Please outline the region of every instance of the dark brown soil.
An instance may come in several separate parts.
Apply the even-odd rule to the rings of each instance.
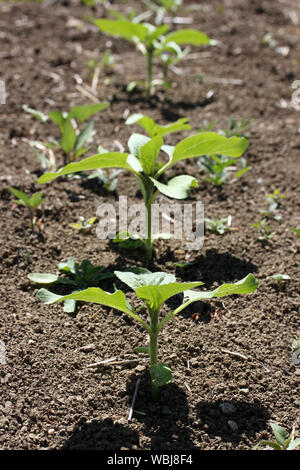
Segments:
[[[86,15],[102,16],[108,14],[102,5],[95,11],[71,1],[57,2],[52,5],[0,3],[0,79],[6,81],[7,103],[0,106],[1,277],[0,336],[6,347],[6,364],[1,364],[0,445],[1,450],[73,449],[212,450],[249,450],[261,439],[272,438],[270,422],[275,421],[290,430],[300,428],[299,369],[291,360],[291,342],[300,332],[300,282],[299,278],[300,240],[289,228],[300,227],[299,206],[299,182],[300,114],[291,106],[292,82],[300,77],[300,7],[294,0],[256,1],[186,1],[178,16],[193,18],[192,24],[220,42],[215,48],[192,49],[193,56],[178,64],[179,74],[171,73],[173,87],[169,90],[158,89],[152,100],[147,103],[143,89],[128,95],[125,85],[131,80],[144,78],[144,59],[129,43],[105,37],[82,19]],[[95,185],[85,184],[79,179],[62,179],[41,187],[36,180],[42,169],[27,140],[45,140],[57,131],[49,124],[44,125],[22,111],[23,103],[45,112],[55,109],[68,110],[72,105],[90,102],[76,87],[75,75],[79,75],[85,84],[89,83],[87,63],[90,58],[98,59],[109,46],[115,60],[115,67],[101,76],[97,92],[100,101],[109,100],[112,106],[95,118],[96,143],[113,150],[126,143],[133,129],[125,125],[126,115],[141,111],[164,125],[180,117],[188,117],[194,131],[201,127],[203,120],[216,121],[216,128],[225,128],[230,116],[256,119],[250,129],[250,146],[245,156],[252,168],[244,177],[219,189],[203,180],[204,174],[192,160],[177,165],[173,174],[187,173],[198,177],[199,189],[193,191],[192,198],[205,203],[205,216],[216,219],[231,215],[233,230],[222,236],[207,232],[203,249],[199,253],[183,251],[180,241],[162,241],[157,244],[154,261],[146,264],[140,251],[129,255],[98,239],[94,228],[87,234],[77,232],[68,226],[82,216],[88,218],[96,215],[96,207],[104,201],[118,204],[118,196],[127,195],[131,202],[140,201],[137,196],[138,185],[128,173],[120,176],[116,194],[111,196]],[[56,272],[58,263],[72,256],[79,262],[86,258],[111,270],[139,265],[177,274],[178,279],[202,280],[207,288],[240,279],[251,271],[259,281],[258,291],[248,296],[226,298],[179,316],[169,323],[160,338],[159,357],[173,369],[173,382],[162,389],[157,404],[151,401],[147,361],[92,369],[89,364],[114,357],[119,361],[138,358],[133,349],[145,342],[144,330],[115,311],[90,304],[83,304],[73,318],[63,312],[61,304],[46,307],[36,297],[37,288],[26,278],[30,272]],[[8,189],[10,185],[27,192],[42,190],[47,199],[41,214],[42,236],[29,230],[25,211],[15,205]],[[279,211],[282,220],[271,222],[276,235],[265,245],[257,241],[257,231],[250,225],[261,218],[260,210],[269,207],[265,196],[276,189],[286,196]],[[265,278],[277,272],[288,274],[292,280],[280,290]],[[284,56],[262,42],[266,33],[271,33],[278,46],[289,46],[289,54]],[[141,381],[132,421],[127,419],[138,376]],[[195,261],[182,278],[174,263]],[[140,7],[140,2],[111,2],[115,8]],[[218,78],[240,80],[243,84],[221,83]],[[112,281],[104,281],[101,288],[113,292]],[[190,133],[172,136],[175,142]],[[198,320],[192,319],[192,312],[200,314]],[[203,84],[195,79],[202,72]],[[211,90],[214,99],[206,99]],[[156,76],[162,71],[155,65]]]

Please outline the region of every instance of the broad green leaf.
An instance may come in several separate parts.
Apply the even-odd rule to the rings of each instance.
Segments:
[[[167,284],[176,282],[176,279],[174,275],[161,272],[152,273],[147,270],[145,272],[144,268],[135,268],[130,270],[121,272],[122,271],[114,271],[115,275],[123,282],[135,291],[141,286],[158,285]]]
[[[52,293],[45,289],[39,289],[37,296],[42,302],[46,304],[50,304],[55,303],[60,301],[64,301],[69,299],[79,301],[90,302],[95,303],[114,308],[123,312],[131,315],[132,313],[128,308],[126,303],[126,299],[124,293],[119,290],[112,294],[106,292],[99,288],[93,287],[80,291],[74,292],[71,294],[64,296],[57,295]]]
[[[148,33],[148,28],[142,24],[138,24],[130,22],[131,21],[119,20],[97,19],[92,22],[102,31],[102,32],[128,40],[132,42],[136,43],[135,37],[142,42],[144,42]]]
[[[158,157],[161,148],[163,144],[162,136],[158,135],[145,144],[140,150],[139,158],[145,174],[148,175],[152,174],[155,166],[155,163]]]
[[[23,110],[27,112],[37,118],[43,122],[45,122],[47,121],[49,117],[43,113],[34,109],[29,107],[30,106],[24,105],[23,106]]]
[[[193,302],[200,300],[213,298],[217,297],[221,297],[234,294],[248,294],[254,292],[257,288],[258,282],[252,274],[248,274],[245,278],[233,284],[224,284],[220,286],[212,291],[199,292],[193,291],[189,291],[185,292],[184,301],[184,305],[186,306]]]
[[[49,113],[49,117],[54,123],[58,125],[62,133],[66,119],[65,115],[59,111],[58,110],[54,110]]]
[[[151,367],[150,371],[152,382],[158,387],[160,387],[169,383],[172,381],[172,374],[171,370],[168,365],[161,363],[157,363]]]
[[[141,166],[137,159],[133,156],[125,153],[110,152],[105,154],[98,154],[87,158],[81,161],[77,162],[70,163],[60,170],[54,173],[49,172],[42,175],[38,180],[39,183],[45,183],[54,179],[61,176],[73,173],[86,171],[99,169],[104,168],[123,168],[136,173],[143,170]]]
[[[7,188],[10,190],[13,195],[19,199],[22,203],[22,205],[29,206],[30,206],[30,198],[23,192],[16,189],[12,187]]]
[[[137,123],[142,127],[144,128],[151,138],[154,137],[153,129],[156,125],[154,120],[153,119],[149,117],[139,113],[136,113],[132,115],[126,120],[126,125],[132,125]]]
[[[141,134],[136,133],[132,134],[128,141],[128,147],[130,151],[130,152],[134,157],[139,158],[141,148],[145,145],[151,140],[150,138],[143,135]]]
[[[38,284],[52,284],[58,281],[60,276],[48,273],[29,273],[27,277],[33,282],[37,283]]]
[[[174,43],[181,45],[179,44],[201,45],[210,44],[210,40],[208,36],[202,32],[197,30],[191,29],[183,29],[178,31],[172,32],[166,36],[165,41],[166,43],[171,42],[176,42]]]
[[[187,175],[180,175],[171,179],[168,184],[164,184],[160,182],[153,178],[150,178],[156,188],[163,194],[171,198],[180,199],[184,199],[188,197],[192,188],[194,187],[198,187],[198,183],[194,177]]]
[[[111,104],[108,102],[100,102],[102,103],[97,103],[86,105],[80,106],[76,106],[72,108],[71,109],[69,115],[71,118],[75,118],[79,124],[83,123],[86,120],[97,113],[106,109]]]
[[[147,37],[147,42],[150,44],[157,39],[158,39],[166,33],[169,29],[168,25],[163,25],[154,29]]]
[[[285,446],[286,438],[287,440],[288,435],[287,431],[281,426],[276,423],[270,423],[274,434],[277,441],[281,446]]]
[[[188,118],[180,118],[175,122],[171,124],[165,125],[166,126],[159,125],[151,118],[140,113],[136,113],[129,117],[126,121],[126,125],[131,125],[136,123],[143,127],[149,135],[152,138],[158,135],[164,136],[165,135],[185,130],[189,130],[192,128],[188,123]]]
[[[157,311],[159,311],[164,302],[171,297],[178,294],[190,289],[203,285],[203,282],[199,282],[179,283],[170,283],[162,285],[147,285],[140,287],[136,288],[136,295],[143,300],[146,301],[149,306]]]
[[[194,157],[198,157],[204,155],[225,155],[230,157],[237,158],[241,156],[249,146],[249,141],[244,138],[235,137],[227,138],[217,133],[211,132],[207,132],[192,136],[185,139],[178,144],[176,146],[170,163],[174,163],[181,160]]]
[[[62,135],[61,137],[60,146],[65,153],[68,154],[74,149],[76,141],[76,134],[70,120],[68,118],[65,123],[63,127]]]

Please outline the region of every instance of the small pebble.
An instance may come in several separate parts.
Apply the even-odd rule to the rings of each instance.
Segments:
[[[236,422],[232,420],[228,420],[227,423],[232,432],[237,433],[238,431],[238,426]]]
[[[234,414],[236,411],[236,407],[232,404],[228,402],[223,402],[225,403],[221,403],[219,406],[223,414],[226,415]]]

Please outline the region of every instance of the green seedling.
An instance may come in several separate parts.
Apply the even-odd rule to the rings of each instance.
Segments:
[[[249,127],[254,121],[254,119],[247,119],[243,117],[239,120],[234,119],[232,116],[229,116],[228,128],[223,130],[219,130],[222,136],[223,135],[227,137],[237,136],[238,137],[244,137],[249,138],[250,135],[248,131],[247,131]]]
[[[217,186],[221,186],[225,183],[232,182],[242,176],[252,168],[247,164],[247,160],[244,158],[240,158],[239,161],[241,168],[236,171],[237,158],[232,159],[225,155],[205,155],[197,160],[198,165],[203,169],[207,171],[209,176],[203,179]],[[235,172],[231,181],[230,176],[234,170]]]
[[[272,231],[272,225],[268,224],[266,219],[262,219],[257,222],[258,223],[251,224],[252,227],[258,230],[259,235],[258,240],[262,242],[267,242],[272,238],[273,238],[276,233]]]
[[[300,446],[300,438],[294,438],[298,435],[298,431],[293,428],[292,432],[289,435],[286,429],[276,423],[270,423],[272,428],[273,433],[275,437],[275,441],[271,441],[263,440],[256,444],[253,450],[257,450],[260,446],[265,446],[274,450],[293,450]]]
[[[65,276],[47,273],[32,273],[27,276],[33,282],[40,285],[48,285],[61,284],[71,286],[73,291],[78,292],[88,288],[97,286],[101,280],[107,279],[113,277],[113,273],[109,272],[104,272],[105,267],[101,266],[93,266],[88,259],[83,260],[81,264],[77,264],[73,258],[69,258],[66,262],[62,262],[58,264],[58,268],[61,273],[65,275]],[[64,311],[68,313],[73,313],[76,311],[77,303],[77,299],[66,299],[64,302]],[[46,289],[42,289],[50,296],[55,295]]]
[[[220,234],[221,235],[230,230],[230,228],[229,224],[230,218],[229,217],[217,220],[206,218],[204,219],[206,228],[210,231],[216,234]]]
[[[143,305],[137,310],[130,304],[121,290],[116,290],[113,294],[106,292],[99,288],[91,288],[65,296],[55,295],[44,289],[39,290],[38,297],[41,301],[47,304],[70,300],[90,302],[108,306],[127,314],[144,327],[149,337],[150,345],[137,348],[137,352],[148,354],[150,359],[150,370],[152,385],[152,397],[156,400],[158,393],[158,388],[172,381],[172,373],[168,365],[158,362],[158,336],[169,321],[192,303],[201,300],[221,297],[233,294],[248,294],[256,290],[258,283],[254,276],[250,274],[243,279],[234,284],[225,284],[211,291],[198,291],[193,289],[204,284],[200,282],[177,283],[174,275],[161,272],[152,273],[144,268],[136,268],[125,272],[115,271],[115,276],[132,289],[138,298],[143,301]],[[184,293],[183,303],[171,312],[161,315],[162,306],[168,299],[179,293]],[[140,309],[148,311],[148,318],[139,314]]]
[[[47,122],[49,119],[57,125],[61,135],[59,140],[52,139],[44,145],[52,149],[58,149],[62,152],[64,160],[64,164],[66,164],[76,160],[90,150],[93,139],[95,133],[94,128],[94,120],[89,118],[95,114],[104,110],[109,106],[108,102],[72,107],[69,112],[61,112],[56,110],[51,111],[48,116],[25,105],[24,104],[23,109],[43,122]],[[80,130],[80,126],[89,119],[86,125]]]
[[[88,61],[89,75],[90,80],[91,78],[91,86],[93,90],[96,90],[101,72],[102,71],[106,71],[109,69],[113,68],[115,64],[113,55],[112,55],[110,50],[105,50],[107,51],[104,51],[103,55],[100,61],[96,62],[92,59]],[[108,81],[104,83],[109,83]]]
[[[275,220],[281,220],[281,215],[277,214],[276,212],[277,210],[282,208],[282,202],[281,204],[282,199],[285,199],[286,197],[285,195],[281,194],[279,190],[274,190],[273,193],[268,194],[266,195],[266,199],[271,202],[267,210],[261,210],[260,212],[263,216],[265,218],[269,219],[273,218]]]
[[[281,289],[283,285],[286,281],[290,281],[291,280],[290,276],[289,276],[285,274],[276,274],[268,276],[267,275],[267,279],[271,280],[276,282],[278,288]]]
[[[136,23],[132,21],[124,20],[94,19],[93,22],[103,32],[112,36],[121,38],[133,43],[142,54],[145,55],[147,64],[146,71],[146,89],[148,99],[151,95],[154,82],[153,79],[153,62],[155,57],[163,61],[162,55],[165,54],[180,56],[179,50],[181,45],[186,44],[195,46],[210,45],[216,44],[210,40],[203,32],[192,29],[184,29],[169,33],[169,29],[168,25],[154,26],[146,22]],[[129,87],[130,91],[139,82],[133,82]]]
[[[77,230],[82,231],[89,231],[92,227],[92,226],[97,219],[97,217],[86,219],[84,217],[80,216],[79,218],[79,222],[78,223],[70,224],[70,227]]]
[[[34,226],[37,222],[36,213],[37,209],[45,202],[46,198],[43,198],[42,193],[38,192],[34,193],[30,198],[27,194],[12,187],[9,187],[10,192],[17,198],[14,202],[19,205],[23,206],[27,208],[29,214],[30,224],[31,229],[33,230]]]
[[[127,118],[126,125],[132,125],[137,124],[143,128],[146,131],[150,138],[153,138],[159,135],[163,136],[166,135],[187,130],[191,130],[191,126],[188,122],[188,118],[179,118],[176,122],[164,126],[160,125],[154,121],[151,117],[144,115],[140,113],[136,113]]]
[[[238,157],[245,151],[249,144],[246,139],[234,137],[228,139],[216,133],[210,132],[191,136],[179,142],[176,146],[164,145],[163,136],[159,134],[152,138],[139,134],[133,134],[128,141],[129,153],[115,152],[101,153],[77,162],[71,163],[55,173],[47,172],[38,179],[38,183],[46,183],[60,176],[91,170],[109,168],[121,168],[132,172],[139,183],[145,206],[146,220],[146,230],[144,242],[147,258],[151,260],[153,248],[152,225],[152,205],[155,199],[160,193],[170,198],[180,199],[187,199],[192,189],[199,185],[193,176],[185,175],[179,175],[172,178],[168,181],[162,179],[169,168],[183,160],[209,154],[222,153],[234,158]],[[158,162],[161,150],[168,157],[168,161]]]

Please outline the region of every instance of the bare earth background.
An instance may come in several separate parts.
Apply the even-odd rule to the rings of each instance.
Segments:
[[[101,5],[95,11],[71,1],[59,1],[52,5],[0,3],[0,79],[6,81],[7,103],[0,107],[0,162],[1,270],[0,339],[5,342],[7,363],[0,365],[1,394],[0,409],[0,449],[154,449],[249,450],[261,439],[272,438],[270,421],[275,421],[291,431],[293,426],[300,428],[299,369],[291,362],[291,342],[300,332],[299,260],[300,240],[289,228],[300,227],[299,204],[299,182],[300,114],[291,106],[292,82],[300,77],[300,7],[295,1],[210,0],[186,3],[177,16],[193,18],[193,25],[221,43],[215,48],[193,48],[191,57],[178,64],[179,74],[171,73],[173,87],[169,90],[159,89],[149,104],[142,90],[129,95],[125,87],[130,80],[144,77],[145,61],[128,42],[108,39],[82,18],[87,15],[99,17],[109,14]],[[68,110],[71,105],[91,102],[77,89],[76,74],[89,84],[87,61],[100,59],[107,48],[111,49],[116,65],[109,73],[101,76],[97,92],[99,101],[109,100],[112,106],[95,117],[96,143],[115,151],[120,143],[125,147],[131,133],[140,129],[124,126],[127,113],[143,112],[164,125],[180,117],[188,117],[195,132],[204,120],[216,122],[216,128],[226,128],[229,116],[252,118],[250,145],[246,158],[253,169],[236,182],[218,189],[203,181],[204,174],[194,161],[179,163],[173,174],[187,173],[196,176],[200,184],[190,198],[205,203],[205,216],[213,219],[231,216],[234,230],[220,237],[207,232],[201,252],[185,252],[178,240],[157,242],[155,259],[146,265],[149,269],[176,273],[179,280],[202,280],[207,288],[240,279],[251,271],[259,281],[258,291],[250,296],[225,298],[223,303],[218,302],[197,306],[198,321],[192,320],[192,310],[170,322],[160,338],[160,360],[172,366],[174,382],[163,388],[157,403],[151,401],[147,362],[104,367],[97,370],[87,368],[88,364],[113,357],[120,361],[138,356],[132,351],[145,343],[145,336],[140,327],[113,310],[90,304],[82,305],[74,319],[63,313],[62,305],[44,306],[36,297],[37,288],[26,278],[30,272],[56,272],[58,263],[72,256],[80,263],[85,257],[112,270],[145,265],[142,253],[126,254],[97,239],[94,228],[87,236],[68,227],[81,216],[88,218],[96,215],[96,207],[103,201],[117,204],[119,195],[128,195],[130,202],[139,202],[137,182],[128,174],[122,174],[115,195],[110,196],[97,184],[85,184],[77,179],[66,179],[41,186],[35,181],[41,173],[40,163],[29,148],[28,140],[45,140],[57,132],[54,126],[41,123],[22,111],[23,103],[47,113],[53,109]],[[9,185],[27,192],[42,190],[47,199],[42,212],[43,237],[30,233],[23,209],[14,205]],[[264,247],[256,239],[258,234],[250,225],[260,218],[259,211],[267,207],[265,195],[276,188],[286,195],[280,212],[282,220],[271,222],[277,235]],[[278,272],[289,274],[291,281],[280,291],[266,277]],[[285,57],[261,41],[270,32],[279,46],[287,46],[290,52]],[[132,421],[126,420],[138,376],[142,378]],[[125,13],[131,7],[141,10],[140,2],[130,1],[110,3]],[[186,261],[195,262],[182,279],[174,264]],[[113,291],[112,281],[101,282],[103,290]],[[172,144],[185,137],[185,133],[172,136]],[[245,358],[225,353],[222,349],[242,354]],[[195,76],[201,72],[204,83],[198,83]],[[231,84],[230,79],[242,81],[240,85]],[[211,90],[214,99],[205,99]],[[228,79],[229,83],[220,83],[219,78]],[[161,73],[157,64],[155,74]]]

